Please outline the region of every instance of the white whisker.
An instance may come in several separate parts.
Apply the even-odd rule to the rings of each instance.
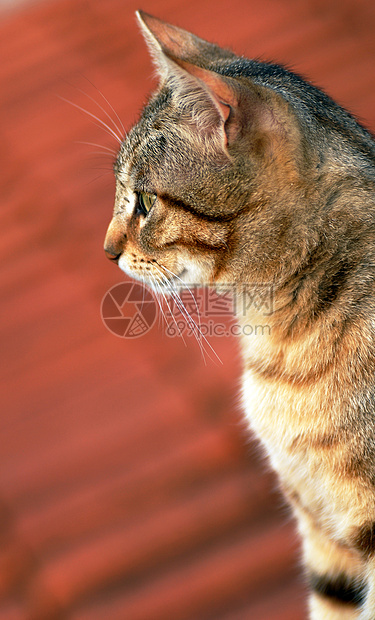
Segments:
[[[111,155],[107,152],[101,151],[93,151],[89,154],[93,156],[96,155],[98,155],[102,157],[108,158]],[[112,162],[115,158],[115,156],[112,156],[111,158]],[[112,166],[112,172],[113,170],[113,164]]]
[[[102,149],[109,152],[110,153],[114,156],[117,156],[117,152],[113,149],[104,145],[102,145],[94,143],[82,141],[75,141],[76,144],[81,144],[96,147]]]
[[[86,80],[90,83],[101,96],[107,104],[109,106],[119,122],[124,136],[126,135],[126,131],[122,121],[120,117],[114,108],[109,101],[95,84],[92,83],[87,77],[88,76],[84,76]]]
[[[165,323],[165,324],[168,329],[169,324],[164,312],[159,296],[157,294],[156,298],[159,308]],[[164,294],[161,289],[156,279],[153,275],[154,274],[150,274],[151,277],[157,293],[162,294],[163,297],[166,302],[166,300]]]
[[[122,141],[121,137],[106,123],[98,117],[92,113],[75,103],[63,97],[58,95],[59,98],[69,104],[86,114],[97,121],[100,124],[101,128],[115,138],[117,142],[121,145]]]
[[[199,346],[205,363],[206,363],[205,354],[206,352],[203,343],[204,342],[212,352],[217,360],[222,364],[222,361],[202,332],[201,328],[194,320],[185,306],[176,289],[174,289],[170,281],[162,271],[164,266],[157,264],[162,269],[160,269],[154,264],[156,268],[163,277],[163,284],[167,287],[176,303],[180,313],[184,316],[194,335]],[[166,268],[174,277],[178,277]],[[213,359],[209,353],[208,354],[209,358]],[[191,290],[190,292],[192,296]],[[194,299],[196,303],[195,297]]]
[[[202,354],[205,365],[206,363],[205,352],[204,347],[202,341],[203,336],[201,331],[191,316],[189,312],[185,306],[182,300],[179,296],[176,290],[171,289],[171,293],[178,307],[180,312],[187,322],[191,330],[195,337]]]
[[[199,330],[201,331],[201,317],[199,308],[196,299],[189,286],[176,274],[175,274],[166,267],[165,266],[161,266],[163,270],[164,269],[183,284],[184,288],[184,289],[188,290],[189,293],[191,297],[194,302],[197,313]]]
[[[123,136],[125,133],[124,127],[120,128],[104,107],[99,104],[94,98],[80,88],[77,87],[75,88],[89,99],[96,105],[98,106],[101,111],[102,111],[111,122],[119,135],[122,136],[122,140],[123,140]],[[111,108],[114,113],[116,114],[112,107],[109,103],[105,98],[103,94],[97,89],[106,102]],[[120,124],[122,124],[121,122],[120,120]]]
[[[182,340],[183,340],[185,347],[187,346],[186,342],[184,338],[181,330],[177,322],[171,307],[166,296],[165,295],[161,287],[159,287],[161,293],[168,308],[172,318]],[[170,292],[173,298],[174,298],[173,293],[173,289],[169,286],[167,282],[164,283],[164,284]]]

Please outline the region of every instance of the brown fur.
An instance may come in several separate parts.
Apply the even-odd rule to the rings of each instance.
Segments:
[[[241,337],[244,364],[243,401],[249,421],[266,448],[295,512],[303,541],[304,558],[311,585],[310,613],[313,620],[375,619],[375,420],[374,411],[375,389],[375,144],[369,133],[321,91],[281,67],[244,59],[148,15],[139,14],[139,20],[161,78],[159,87],[121,147],[115,167],[117,183],[115,210],[105,243],[107,253],[128,274],[167,292],[180,281],[205,285],[236,284],[239,298],[249,288],[268,283],[273,287],[274,311],[267,319],[271,328],[256,339]],[[260,313],[253,307],[238,317],[240,325],[259,324]],[[149,213],[142,212],[142,191],[157,198]]]

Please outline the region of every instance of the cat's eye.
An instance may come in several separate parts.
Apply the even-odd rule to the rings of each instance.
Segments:
[[[141,213],[146,216],[149,212],[153,206],[155,202],[157,197],[156,194],[151,194],[143,192],[140,192],[137,194],[138,198],[138,207]]]

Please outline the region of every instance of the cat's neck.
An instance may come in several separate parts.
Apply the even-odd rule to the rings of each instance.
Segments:
[[[349,364],[351,355],[355,355],[357,359],[353,373],[361,372],[355,351],[363,347],[363,368],[365,368],[372,332],[366,311],[366,302],[374,294],[372,281],[365,277],[368,266],[363,251],[356,254],[353,250],[349,258],[338,261],[333,253],[326,260],[314,258],[314,267],[300,268],[288,281],[265,286],[244,287],[236,298],[237,319],[241,327],[241,344],[246,367],[265,380],[282,379],[301,386],[316,382],[329,372],[340,373],[337,364],[338,350],[347,350],[347,356],[340,355],[339,360],[346,360]]]

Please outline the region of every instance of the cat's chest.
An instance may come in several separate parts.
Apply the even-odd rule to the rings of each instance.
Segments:
[[[330,424],[333,399],[327,396],[324,386],[318,384],[304,387],[294,385],[287,382],[275,381],[261,377],[251,370],[245,370],[243,376],[243,404],[246,416],[252,429],[260,439],[266,449],[272,465],[284,480],[303,481],[319,474],[317,470],[317,458],[321,459],[322,453],[311,447],[325,441],[332,431]]]
[[[336,485],[337,477],[344,470],[348,457],[348,446],[342,441],[329,445],[329,440],[334,438],[335,413],[341,406],[332,386],[327,391],[325,381],[303,388],[263,379],[250,370],[245,370],[243,377],[243,402],[245,413],[251,427],[266,448],[271,465],[278,473],[282,486],[298,511],[314,517],[317,523],[339,539],[345,535],[349,510],[352,520],[357,518],[356,512],[361,510],[347,504],[344,498],[358,492],[358,481],[348,476],[340,476],[341,484]],[[367,490],[363,487],[362,500],[365,505],[368,500]]]
[[[242,383],[243,387],[243,402],[245,413],[251,427],[265,445],[272,460],[276,455],[282,461],[289,452],[295,438],[307,430],[305,416],[301,416],[301,409],[306,410],[306,399],[288,386],[259,377],[256,372],[249,370],[244,370]]]

